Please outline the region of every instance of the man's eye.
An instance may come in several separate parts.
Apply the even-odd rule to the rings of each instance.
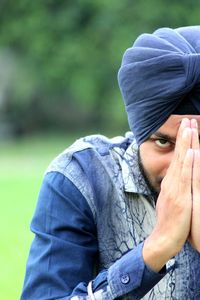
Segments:
[[[156,139],[155,141],[156,145],[160,147],[161,148],[167,148],[171,146],[171,143],[168,141],[164,139]]]

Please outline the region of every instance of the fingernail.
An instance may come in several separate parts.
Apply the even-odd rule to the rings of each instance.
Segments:
[[[191,126],[197,128],[197,123],[196,119],[191,119]]]
[[[181,126],[184,127],[190,125],[188,123],[189,119],[187,118],[183,118],[181,122]]]
[[[195,154],[195,156],[199,158],[200,156],[200,151],[198,150],[194,150]]]
[[[182,137],[185,138],[189,137],[188,136],[191,131],[191,129],[189,128],[185,128],[183,131]]]
[[[198,133],[197,128],[192,128],[192,130],[193,134],[198,135]]]
[[[191,149],[188,149],[186,154],[188,157],[192,157],[194,152],[193,153],[193,149],[189,148]]]

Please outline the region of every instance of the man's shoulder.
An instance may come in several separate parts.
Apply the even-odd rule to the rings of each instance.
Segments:
[[[118,137],[110,138],[100,135],[95,135],[87,136],[78,140],[55,158],[47,169],[46,173],[52,172],[56,172],[60,173],[69,179],[83,195],[89,204],[94,215],[96,215],[95,200],[94,192],[95,193],[100,190],[106,194],[109,187],[108,182],[113,180],[113,173],[119,173],[119,162],[121,157],[131,143],[132,135],[131,133],[124,136],[126,137]],[[101,200],[106,197],[101,197]]]
[[[103,156],[108,155],[113,148],[120,148],[126,150],[134,138],[132,133],[131,132],[127,132],[124,136],[117,136],[110,138],[106,136],[98,134],[99,135],[93,135],[87,136],[77,141],[78,142],[77,144],[79,148],[80,144],[79,143],[87,145],[87,149],[89,148]],[[76,145],[76,144],[77,143],[73,144]]]
[[[106,156],[110,156],[113,149],[118,149],[125,152],[129,145],[130,145],[134,138],[132,133],[128,132],[125,136],[116,136],[112,138],[109,138],[103,135],[98,134],[96,135],[90,135],[79,139],[75,141],[72,145],[67,148],[54,159],[49,166],[46,172],[56,171],[65,174],[66,170],[73,161],[73,167],[78,167],[77,162],[77,157],[82,158],[85,162],[90,161],[91,157],[95,160],[101,161]]]

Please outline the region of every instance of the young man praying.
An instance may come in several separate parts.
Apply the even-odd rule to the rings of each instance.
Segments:
[[[57,157],[50,165],[46,172],[31,225],[31,229],[35,235],[30,251],[24,285],[21,300],[30,300],[77,299],[105,300],[118,299],[168,299],[187,300],[200,299],[200,148],[199,144],[200,124],[200,26],[192,26],[175,29],[161,28],[150,34],[142,34],[124,54],[118,76],[119,84],[122,93],[131,131],[124,136],[110,139],[100,135],[88,136],[77,141]]]

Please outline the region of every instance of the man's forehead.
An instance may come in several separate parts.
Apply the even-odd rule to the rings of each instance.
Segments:
[[[186,118],[190,120],[195,119],[200,126],[200,115],[180,115],[172,114],[163,125],[167,124],[166,123],[170,125],[171,125],[175,126],[173,125],[177,124],[175,125],[179,127],[181,122],[184,118]]]
[[[178,130],[182,120],[185,118],[189,119],[190,120],[194,119],[196,120],[198,125],[198,130],[200,134],[200,115],[171,115],[167,120],[157,131],[166,135],[172,136],[174,138],[176,137]]]

